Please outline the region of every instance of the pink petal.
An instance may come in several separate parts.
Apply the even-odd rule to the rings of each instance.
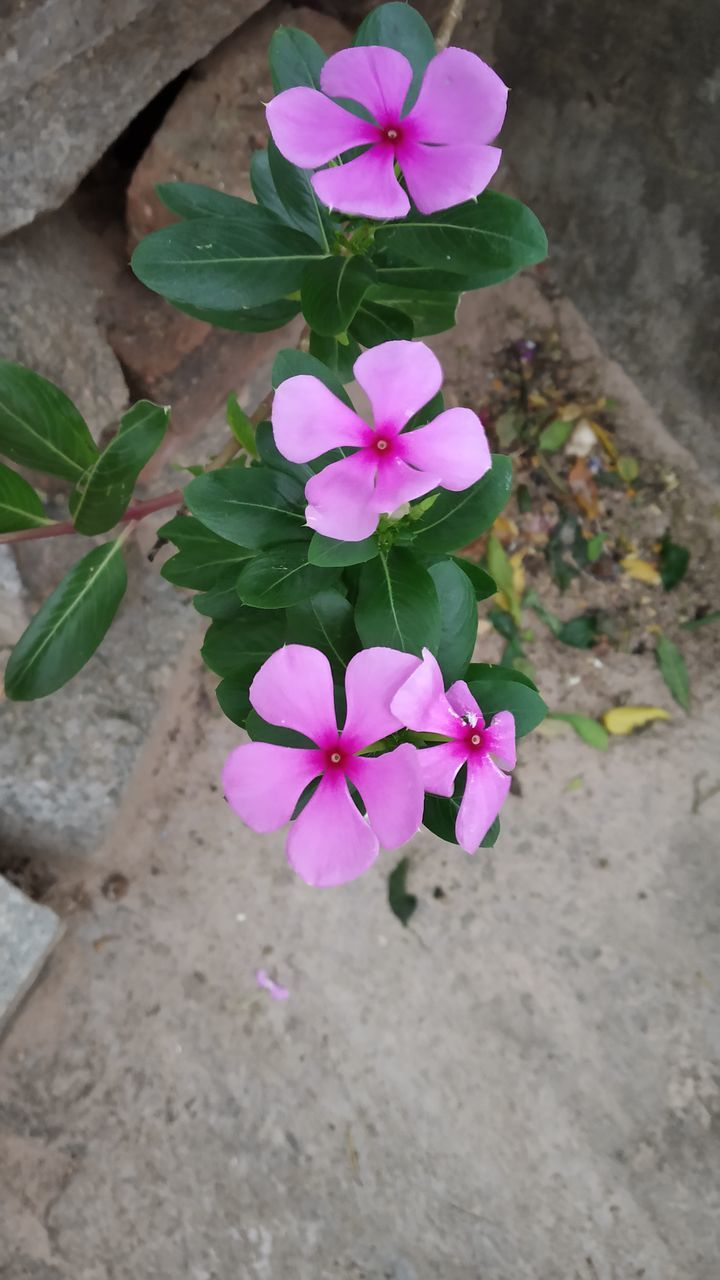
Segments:
[[[384,343],[364,352],[358,357],[353,369],[355,378],[371,402],[376,428],[394,427],[398,432],[439,390],[442,383],[442,370],[438,359],[426,344],[416,341],[396,340]]]
[[[410,207],[408,197],[396,178],[394,168],[394,152],[391,146],[378,143],[350,162],[318,171],[311,179],[312,185],[320,200],[330,208],[350,215],[384,219],[404,218]],[[374,127],[366,124],[367,129]]]
[[[464,681],[457,681],[447,689],[447,699],[453,710],[461,717],[471,715],[476,717],[474,721],[469,722],[480,728],[484,728],[484,719],[477,702]]]
[[[399,458],[392,458],[379,465],[375,489],[374,504],[378,512],[390,514],[403,504],[428,493],[440,483],[437,474],[429,474],[424,470],[415,470]]]
[[[297,375],[282,382],[275,392],[272,410],[273,432],[278,449],[289,460],[298,463],[307,462],[338,446],[361,446],[371,433],[367,425],[349,408],[340,401],[318,378],[308,375]]]
[[[288,727],[305,735],[322,747],[337,736],[331,667],[325,655],[312,647],[296,644],[289,644],[279,649],[266,660],[256,675],[250,687],[249,698],[258,715],[271,724]]]
[[[423,649],[423,660],[391,700],[391,711],[406,727],[418,732],[439,733],[451,738],[458,736],[463,728],[459,716],[454,713],[445,694],[442,674],[435,657],[427,649]]]
[[[390,708],[391,702],[400,687],[420,664],[416,656],[385,647],[372,647],[359,652],[348,663],[345,680],[347,711],[342,736],[343,745],[353,752],[363,749],[402,727],[402,723]]]
[[[347,769],[347,776],[357,788],[365,805],[369,822],[382,847],[395,849],[413,836],[421,825],[424,799],[416,748],[409,744],[403,744],[388,754],[375,758],[355,757]]]
[[[397,124],[412,80],[412,69],[408,60],[399,51],[383,46],[359,46],[342,50],[328,58],[322,69],[320,79],[322,90],[331,97],[351,99],[360,103],[368,109],[380,125]]]
[[[266,114],[269,129],[278,148],[287,159],[303,168],[313,168],[326,163],[349,149],[374,141],[377,137],[377,129],[334,103],[322,93],[310,87],[293,87],[280,93],[267,105]]]
[[[471,486],[487,472],[491,465],[491,456],[484,429],[477,415],[467,408],[452,408],[442,413],[428,425],[403,436],[405,458],[415,466],[438,477],[438,483],[444,488],[457,491]]]
[[[418,755],[422,783],[425,791],[448,797],[452,796],[458,772],[467,759],[468,752],[461,742],[450,742],[431,747],[420,749]]]
[[[515,725],[514,716],[508,711],[500,711],[493,717],[484,735],[484,745],[487,751],[495,757],[500,765],[506,769],[514,769],[516,762]]]
[[[374,493],[376,465],[368,451],[362,450],[352,456],[329,465],[308,481],[305,490],[307,500],[306,521],[309,526],[325,536],[339,538],[346,541],[359,541],[371,535],[377,527],[378,516]]]
[[[323,758],[320,752],[251,741],[233,750],[227,759],[222,774],[223,790],[229,804],[247,825],[259,832],[269,832],[277,829],[289,821],[301,794],[310,781],[323,771]]]
[[[289,830],[286,849],[289,863],[305,882],[316,887],[330,887],[356,879],[373,863],[379,850],[378,840],[366,820],[362,817],[349,794],[344,774],[325,774],[317,790]]]
[[[459,140],[478,143],[489,143],[498,135],[504,121],[508,90],[498,75],[476,55],[466,50],[452,47],[445,50],[432,59],[426,68],[417,101],[406,119],[413,124],[415,135],[425,143],[453,143]]]
[[[498,815],[509,791],[511,778],[500,771],[487,755],[479,754],[469,757],[466,786],[456,822],[456,837],[460,846],[468,853],[476,852],[481,842]]]
[[[282,986],[273,980],[264,969],[258,969],[255,975],[257,985],[268,992],[276,1000],[285,1000],[289,998],[290,992],[286,987]]]
[[[474,198],[483,191],[497,171],[502,154],[499,148],[471,143],[458,143],[431,146],[408,142],[398,149],[398,159],[412,199],[421,213],[428,214],[447,209]]]

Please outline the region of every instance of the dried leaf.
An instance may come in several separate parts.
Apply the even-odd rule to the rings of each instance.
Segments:
[[[621,560],[620,564],[627,575],[636,580],[651,585],[656,586],[661,584],[661,576],[657,569],[648,561],[633,555],[628,555]]]
[[[588,518],[592,520],[596,519],[599,513],[599,507],[597,487],[584,458],[580,457],[574,463],[567,476],[568,485],[579,507]]]
[[[611,461],[616,462],[619,456],[617,448],[609,432],[595,421],[590,421],[590,425],[595,435],[601,446]]]
[[[669,713],[662,708],[651,706],[621,706],[612,708],[605,712],[601,718],[602,723],[610,734],[618,736],[624,736],[644,727],[653,721],[670,719]]]
[[[682,655],[678,647],[666,635],[660,634],[657,640],[655,654],[657,663],[666,685],[674,699],[686,712],[690,713],[690,692],[688,671]]]

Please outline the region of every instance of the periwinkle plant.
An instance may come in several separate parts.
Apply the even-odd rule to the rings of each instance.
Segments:
[[[68,521],[49,521],[38,495],[18,472],[0,463],[0,533],[4,542],[67,533],[94,536],[121,526],[121,533],[86,553],[47,599],[11,654],[4,679],[7,697],[25,701],[49,695],[76,674],[102,641],[126,590],[123,548],[141,518],[165,506],[179,509],[159,534],[177,550],[160,571],[172,583],[195,591],[195,608],[210,620],[201,654],[217,676],[221,710],[252,740],[233,751],[222,774],[226,796],[241,818],[260,832],[289,823],[288,860],[308,884],[331,885],[355,878],[372,863],[381,845],[394,849],[422,824],[468,852],[495,842],[517,738],[537,725],[546,710],[531,680],[513,668],[473,662],[478,602],[497,590],[489,574],[457,553],[491,526],[509,497],[509,460],[490,454],[481,420],[469,408],[444,408],[441,365],[421,338],[452,328],[461,294],[507,279],[546,256],[546,238],[535,216],[518,201],[486,189],[501,159],[494,141],[503,121],[508,91],[494,71],[468,50],[436,49],[431,32],[416,10],[394,2],[375,9],[359,27],[352,47],[328,58],[310,36],[288,27],[276,31],[269,50],[275,96],[266,108],[271,139],[251,160],[254,203],[191,183],[161,184],[158,194],[179,220],[145,238],[132,259],[137,278],[181,310],[220,327],[260,333],[278,328],[301,312],[306,325],[299,349],[281,350],[272,369],[272,391],[250,419],[231,395],[227,408],[233,439],[184,490],[141,502],[132,498],[138,476],[165,436],[169,410],[143,401],[124,414],[115,437],[100,451],[75,407],[60,389],[18,364],[0,363],[0,450],[10,461],[71,481]],[[371,413],[357,412],[346,388],[354,379],[370,401]]]

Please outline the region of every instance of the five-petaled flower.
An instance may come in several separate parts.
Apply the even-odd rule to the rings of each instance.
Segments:
[[[442,735],[450,740],[418,751],[424,790],[446,797],[452,796],[457,775],[463,765],[467,766],[466,783],[456,822],[455,834],[459,845],[468,853],[474,853],[498,815],[510,788],[510,777],[496,766],[493,757],[506,769],[512,769],[516,761],[514,716],[508,711],[499,711],[486,727],[480,708],[465,682],[457,681],[446,692],[438,663],[431,653],[424,649],[423,660],[392,700],[391,709],[403,724],[415,731]]]
[[[409,199],[394,173],[397,161],[417,210],[428,215],[475,197],[486,187],[498,168],[501,152],[490,144],[502,128],[508,90],[496,73],[476,55],[461,48],[448,48],[431,59],[425,71],[415,105],[403,113],[413,75],[409,61],[395,49],[377,46],[358,46],[338,52],[326,60],[320,75],[321,92],[308,87],[294,87],[281,92],[267,107],[267,120],[275,143],[286,158],[300,167],[314,170],[353,148],[367,147],[358,157],[315,173],[311,183],[324,204],[347,214],[382,219],[403,218],[410,209]],[[332,101],[337,98],[354,100],[373,118],[361,118]]]
[[[359,542],[375,531],[380,513],[391,513],[403,504],[440,486],[452,490],[466,490],[490,468],[491,458],[483,426],[474,411],[459,407],[443,411],[426,426],[403,433],[410,419],[441,389],[442,371],[435,354],[422,342],[392,341],[363,352],[354,364],[354,376],[372,405],[374,423],[372,427],[312,375],[297,375],[286,380],[276,390],[272,412],[272,425],[278,450],[292,462],[307,462],[339,446],[350,447],[354,453],[327,466],[308,481],[305,492],[308,503],[305,517],[309,526],[324,535]]]
[[[416,747],[406,743],[383,755],[368,757],[357,754],[403,726],[389,708],[393,695],[418,663],[418,658],[384,647],[369,648],[355,655],[348,664],[345,681],[347,708],[344,726],[338,731],[330,664],[324,654],[308,646],[290,644],[276,651],[262,666],[252,682],[249,698],[254,709],[266,722],[294,730],[311,740],[307,747],[282,746],[256,741],[238,747],[230,754],[223,770],[223,787],[229,804],[249,826],[262,833],[276,830],[291,819],[299,798],[311,782],[320,776],[319,786],[291,825],[287,840],[287,857],[292,867],[309,885],[334,886],[356,878],[372,864],[381,845],[395,849],[419,830],[424,806]],[[349,782],[357,789],[367,812],[363,818],[348,790]]]

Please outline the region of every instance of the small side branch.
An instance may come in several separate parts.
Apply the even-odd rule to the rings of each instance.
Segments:
[[[435,43],[438,51],[444,50],[449,44],[457,24],[461,21],[465,6],[465,0],[451,0],[437,33]]]

